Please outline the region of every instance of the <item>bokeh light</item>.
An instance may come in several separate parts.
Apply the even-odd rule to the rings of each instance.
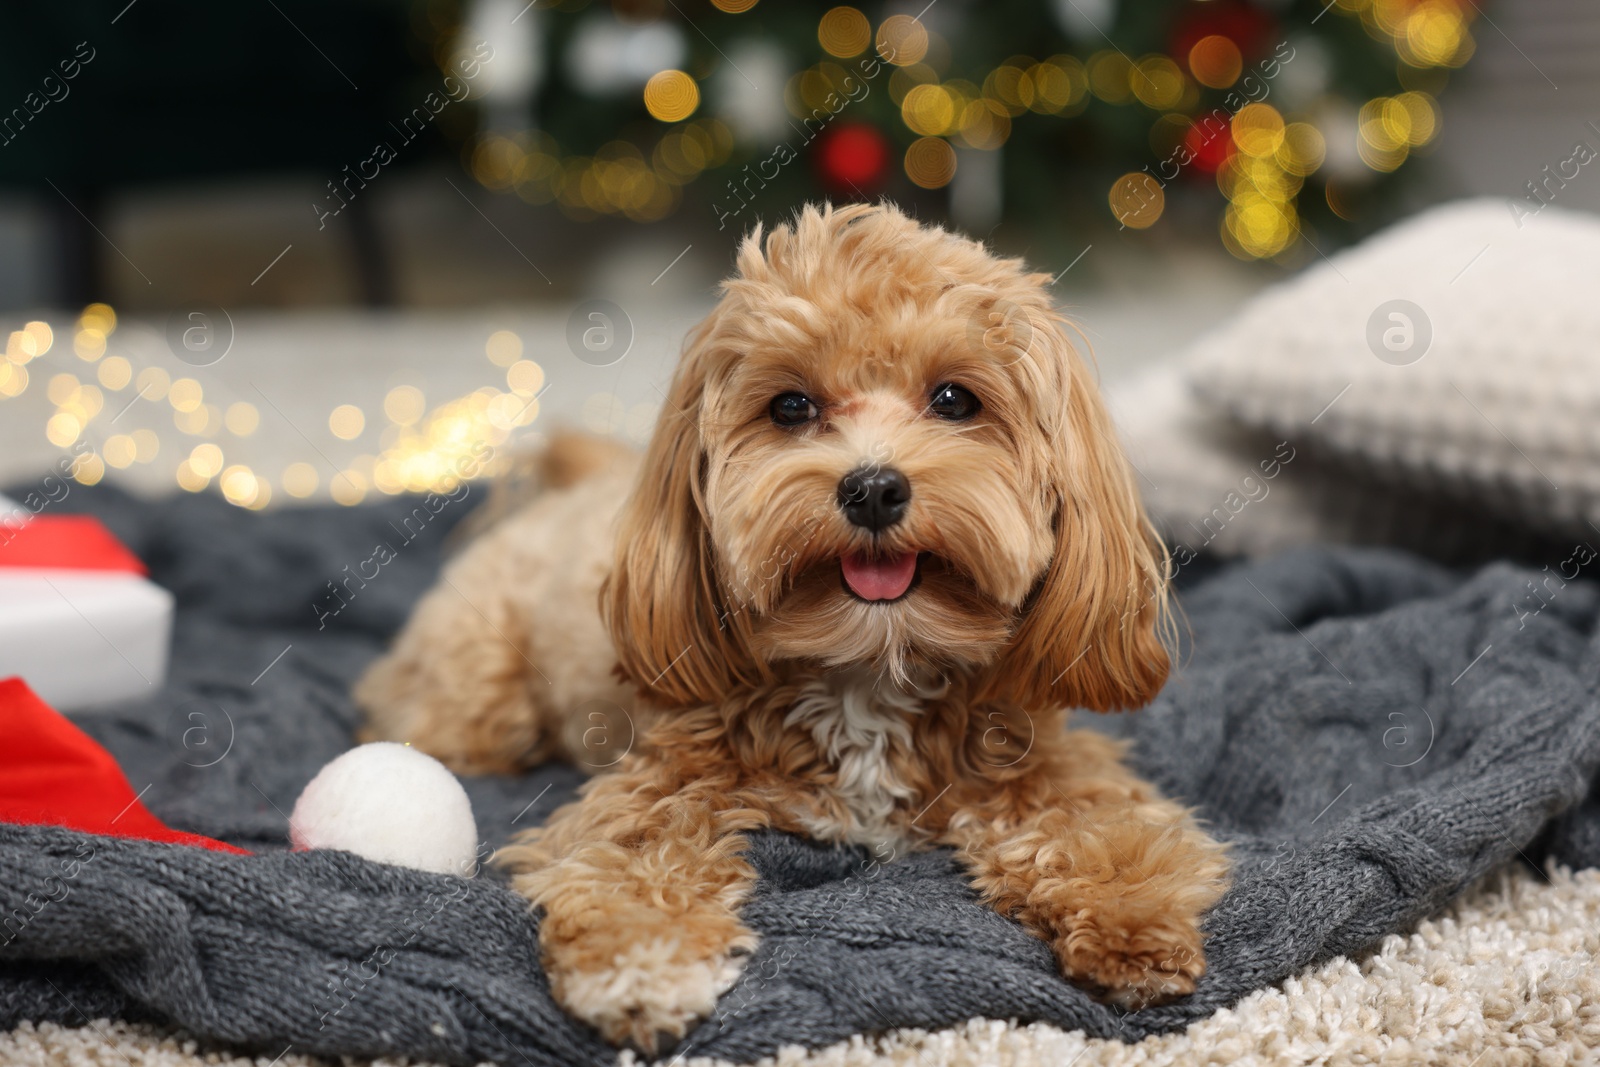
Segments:
[[[1193,45],[1187,57],[1191,74],[1200,84],[1211,88],[1224,89],[1234,84],[1242,72],[1243,62],[1239,47],[1230,38],[1220,35],[1210,35],[1202,38]]]
[[[648,80],[644,88],[644,103],[651,116],[662,122],[678,122],[688,118],[698,107],[700,100],[699,87],[690,75],[680,70],[669,69],[657,73]]]
[[[1147,173],[1133,172],[1124,175],[1112,185],[1109,195],[1110,209],[1120,224],[1132,229],[1146,229],[1159,220],[1165,208],[1165,195],[1160,183]]]
[[[853,57],[866,50],[872,40],[871,24],[865,15],[854,7],[840,6],[832,9],[823,16],[818,27],[818,41],[829,54],[842,58]]]
[[[517,334],[508,330],[499,330],[491,334],[486,343],[486,353],[490,361],[498,366],[506,367],[520,359],[523,351],[523,343]]]
[[[905,66],[922,61],[929,51],[929,35],[925,26],[917,19],[905,14],[889,16],[880,26],[876,38],[877,52],[895,66]]]
[[[1186,82],[1184,74],[1174,61],[1164,56],[1151,56],[1141,59],[1130,72],[1130,84],[1136,97],[1146,106],[1155,110],[1165,110],[1178,106],[1185,94]]]
[[[252,403],[240,401],[229,405],[223,417],[223,423],[230,434],[241,437],[251,436],[260,425],[259,411]]]
[[[200,477],[208,480],[214,477],[223,469],[224,455],[220,447],[213,443],[207,442],[195,446],[187,458],[187,463],[191,471]]]
[[[1263,157],[1274,154],[1283,140],[1285,125],[1283,118],[1276,108],[1264,103],[1250,103],[1239,109],[1232,119],[1232,138],[1239,150],[1251,156]]]
[[[386,396],[383,405],[385,416],[391,421],[402,426],[412,425],[420,419],[426,410],[425,397],[421,389],[410,385],[401,385],[390,390]]]
[[[170,378],[167,372],[159,367],[146,367],[137,374],[135,381],[139,396],[148,401],[159,401],[165,398],[170,388]]]
[[[925,136],[913,142],[907,149],[904,159],[905,172],[912,182],[921,187],[931,189],[940,188],[948,184],[954,177],[957,165],[956,154],[948,142],[939,137]]]
[[[281,481],[286,493],[297,498],[309,497],[316,492],[319,484],[319,476],[315,467],[305,462],[295,462],[285,468]]]
[[[329,431],[336,437],[342,440],[353,440],[365,430],[365,416],[361,408],[352,404],[341,404],[333,409],[328,420]]]
[[[538,364],[531,361],[523,360],[512,365],[507,371],[506,378],[508,386],[516,395],[530,397],[537,394],[542,387],[545,379],[543,370]]]
[[[99,382],[103,387],[116,391],[125,388],[132,379],[132,367],[130,362],[122,356],[111,356],[100,362],[96,369],[96,375]]]
[[[203,386],[194,378],[179,378],[171,383],[166,392],[166,397],[170,405],[177,412],[184,413],[196,411],[203,402],[204,396]]]

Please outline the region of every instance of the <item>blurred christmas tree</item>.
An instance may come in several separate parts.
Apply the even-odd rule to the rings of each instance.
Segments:
[[[463,137],[466,162],[479,183],[584,220],[612,214],[647,223],[682,210],[705,211],[719,226],[739,230],[818,195],[855,199],[885,194],[948,214],[981,233],[1002,220],[1218,235],[1228,250],[1243,259],[1293,258],[1323,234],[1361,228],[1393,194],[1393,173],[1440,132],[1439,90],[1472,53],[1473,0],[937,0],[933,3],[822,7],[789,0],[561,0],[473,0],[463,10],[436,0],[429,7],[442,63],[475,36],[497,48],[478,129]]]

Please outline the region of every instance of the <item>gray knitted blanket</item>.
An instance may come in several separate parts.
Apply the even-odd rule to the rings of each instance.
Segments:
[[[1188,585],[1183,600],[1193,638],[1185,666],[1148,710],[1095,723],[1135,738],[1137,764],[1171,793],[1193,804],[1236,849],[1237,882],[1210,917],[1209,972],[1193,997],[1131,1015],[1097,1004],[1058,976],[1046,946],[975,902],[948,853],[930,852],[879,866],[863,853],[769,833],[752,846],[762,879],[745,917],[764,939],[740,982],[679,1050],[746,1061],[792,1043],[819,1047],[860,1031],[947,1026],[974,1016],[1039,1020],[1126,1040],[1180,1028],[1317,961],[1360,952],[1432,911],[1503,861],[1600,865],[1600,795],[1590,789],[1600,758],[1600,587],[1499,564],[1465,577],[1393,552],[1311,551],[1224,570]],[[180,600],[172,678],[160,693],[77,720],[117,756],[150,807],[171,824],[262,850],[249,858],[37,828],[0,828],[0,1026],[45,1019],[74,1023],[105,1016],[174,1022],[201,1038],[266,1053],[399,1054],[451,1063],[580,1064],[612,1062],[616,1054],[553,1005],[538,965],[535,918],[492,874],[467,881],[383,866],[340,853],[285,853],[286,812],[316,769],[350,744],[357,717],[346,690],[433,576],[451,510],[409,544],[391,523],[403,505],[248,513],[200,496],[147,506],[106,491],[77,490],[67,503],[102,515]],[[491,845],[544,817],[580,780],[569,768],[547,767],[515,780],[467,780],[483,836]],[[399,554],[319,631],[328,583],[385,542]]]

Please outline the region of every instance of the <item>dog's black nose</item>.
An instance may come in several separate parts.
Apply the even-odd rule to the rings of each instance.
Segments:
[[[838,502],[847,519],[853,524],[879,533],[901,521],[907,509],[911,495],[910,485],[904,474],[893,468],[883,467],[871,468],[863,467],[850,472],[840,482],[838,488]]]

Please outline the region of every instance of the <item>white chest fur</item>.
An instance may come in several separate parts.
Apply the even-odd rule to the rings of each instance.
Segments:
[[[908,843],[903,832],[889,824],[897,803],[912,800],[915,791],[897,775],[891,755],[896,748],[903,752],[911,746],[910,720],[921,713],[924,701],[939,694],[939,687],[902,688],[877,673],[860,669],[822,676],[805,685],[785,721],[786,728],[809,730],[818,748],[837,771],[834,798],[843,804],[849,816],[844,818],[822,811],[803,818],[809,833],[819,840],[890,846],[898,850]]]

